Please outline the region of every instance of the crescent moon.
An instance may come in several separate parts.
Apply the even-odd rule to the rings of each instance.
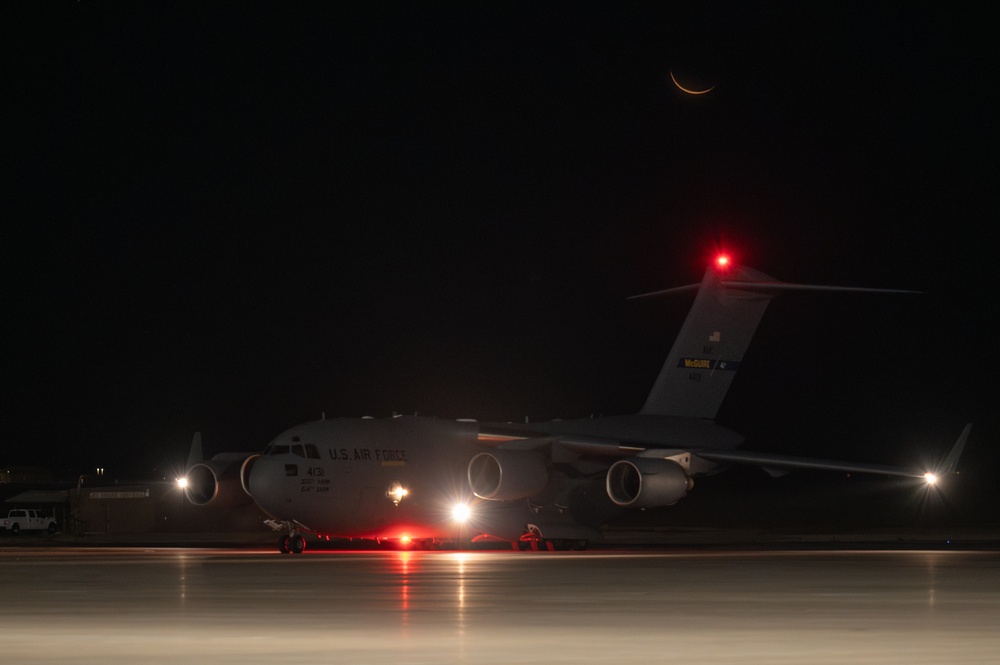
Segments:
[[[676,78],[670,70],[670,76],[674,84],[682,91],[688,94],[695,95],[700,95],[705,94],[709,92],[715,88],[715,85],[703,90],[694,90],[686,88],[679,83]]]

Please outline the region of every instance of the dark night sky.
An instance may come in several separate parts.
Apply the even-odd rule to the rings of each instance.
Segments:
[[[720,417],[756,449],[902,463],[949,444],[967,420],[978,422],[966,463],[986,481],[995,475],[996,398],[989,323],[996,319],[993,227],[997,222],[995,15],[961,7],[918,10],[903,2],[845,8],[844,3],[364,3],[366,9],[280,3],[228,3],[207,9],[169,3],[138,7],[83,3],[2,9],[4,236],[6,437],[0,462],[106,468],[136,474],[182,461],[194,429],[204,431],[207,450],[256,450],[289,425],[321,416],[388,416],[392,411],[484,419],[563,418],[638,410],[690,302],[625,302],[627,295],[698,281],[718,239],[741,261],[786,281],[925,289],[923,297],[784,296],[772,305]],[[672,86],[669,71],[693,85],[716,85],[708,95],[689,97]]]

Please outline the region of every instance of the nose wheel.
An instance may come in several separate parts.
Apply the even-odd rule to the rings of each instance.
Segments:
[[[283,535],[279,537],[278,544],[279,551],[283,554],[300,554],[305,551],[306,547],[305,539],[302,535],[293,533],[289,535]]]

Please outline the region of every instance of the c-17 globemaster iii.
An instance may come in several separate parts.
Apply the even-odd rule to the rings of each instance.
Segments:
[[[790,284],[720,257],[709,266],[701,283],[646,295],[696,290],[695,300],[643,407],[637,414],[535,423],[484,423],[413,416],[384,419],[326,419],[303,423],[283,432],[259,453],[230,453],[202,461],[200,435],[196,435],[183,481],[188,499],[198,505],[231,505],[252,500],[272,518],[266,522],[278,531],[280,551],[302,553],[309,534],[426,545],[481,539],[577,547],[602,537],[600,526],[627,511],[673,505],[693,490],[695,477],[735,464],[756,465],[774,473],[799,467],[911,477],[932,485],[945,474],[953,474],[972,425],[967,425],[939,467],[926,469],[797,457],[742,450],[743,437],[714,420],[768,304],[779,292],[790,290],[907,293],[889,290]]]

